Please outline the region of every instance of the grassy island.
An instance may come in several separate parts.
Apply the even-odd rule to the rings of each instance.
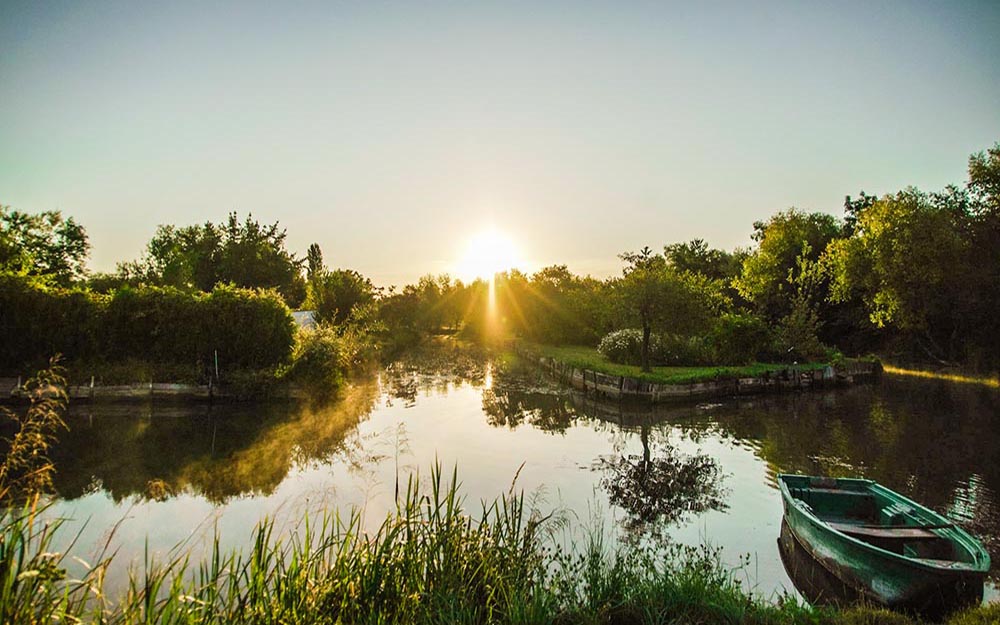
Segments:
[[[828,363],[812,362],[792,365],[784,364],[756,363],[738,366],[654,366],[650,372],[644,372],[640,366],[614,363],[609,360],[595,348],[584,346],[556,346],[531,343],[524,346],[528,351],[537,353],[541,356],[557,360],[576,368],[585,369],[616,376],[624,376],[646,381],[665,384],[684,384],[721,379],[759,376],[765,373],[783,370],[795,367],[801,371],[809,371],[824,368]]]

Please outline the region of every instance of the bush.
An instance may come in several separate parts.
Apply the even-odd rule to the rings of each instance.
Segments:
[[[111,297],[78,290],[52,289],[28,278],[17,276],[0,276],[0,368],[14,373],[61,353],[70,365],[76,362],[122,362],[128,360],[196,366],[206,370],[213,366],[217,352],[221,370],[274,368],[287,362],[294,344],[295,324],[288,308],[276,293],[219,286],[211,293],[189,293],[168,287],[122,288]]]
[[[59,288],[51,288],[30,277],[7,275],[0,275],[0,368],[12,373],[20,373],[25,369],[39,369],[53,356],[60,352],[67,360],[91,355],[98,350],[102,342],[99,330],[105,307],[106,298],[79,291]]]
[[[308,387],[315,392],[328,395],[334,393],[344,382],[345,374],[349,367],[350,354],[348,354],[342,339],[333,328],[321,325],[311,330],[300,330],[291,363],[285,375],[288,380]]]
[[[670,366],[700,366],[714,364],[711,346],[708,340],[699,336],[685,337],[678,335],[663,335],[659,341],[659,349],[651,354],[651,358],[655,364]]]
[[[818,337],[819,320],[816,312],[803,297],[796,297],[791,312],[781,319],[775,332],[774,349],[779,358],[790,361],[804,361],[815,358],[821,358],[827,356],[827,349],[820,341]]]
[[[718,319],[711,332],[711,345],[716,365],[744,365],[759,360],[767,354],[773,340],[768,326],[760,317],[746,314],[726,314]]]
[[[695,366],[712,363],[711,347],[705,339],[698,337],[686,337],[672,334],[662,335],[652,333],[650,337],[649,354],[651,364],[662,366]],[[642,331],[638,329],[624,329],[609,333],[599,342],[598,351],[612,362],[637,366],[641,364]]]
[[[612,362],[622,364],[637,365],[641,364],[643,334],[641,329],[624,329],[610,332],[602,338],[598,346],[598,351]],[[658,335],[651,333],[649,348],[651,361],[656,361],[655,355],[660,349],[660,340]]]

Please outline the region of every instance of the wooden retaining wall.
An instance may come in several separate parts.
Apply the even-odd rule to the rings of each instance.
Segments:
[[[105,385],[97,384],[71,385],[66,389],[70,399],[76,401],[136,401],[158,399],[197,401],[234,400],[244,399],[223,386],[144,382],[125,385]],[[21,378],[0,378],[0,403],[18,403],[27,401],[27,396],[21,387]],[[271,388],[267,396],[273,399],[302,399],[308,395],[296,387],[285,384]]]
[[[637,399],[656,403],[678,399],[748,395],[799,390],[874,381],[882,370],[878,363],[855,361],[819,370],[799,370],[793,366],[752,377],[728,378],[683,384],[665,384],[646,381],[626,376],[617,376],[571,366],[561,361],[546,357],[515,347],[517,353],[534,361],[546,372],[561,383],[595,396],[616,399]]]

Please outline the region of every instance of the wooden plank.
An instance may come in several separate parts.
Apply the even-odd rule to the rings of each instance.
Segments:
[[[926,540],[943,538],[926,528],[901,526],[897,527],[856,525],[831,522],[827,524],[832,528],[848,535],[861,538],[891,539],[904,540]]]

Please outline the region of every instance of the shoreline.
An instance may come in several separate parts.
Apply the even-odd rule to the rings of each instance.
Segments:
[[[290,384],[277,384],[256,395],[233,391],[231,386],[224,385],[147,382],[136,382],[129,384],[106,385],[98,384],[85,384],[69,385],[66,390],[68,398],[75,402],[140,402],[156,400],[185,401],[200,403],[210,403],[215,401],[234,402],[277,401],[308,399],[308,394],[301,389]],[[25,378],[0,378],[0,404],[20,404],[29,402],[21,387]]]
[[[712,380],[686,383],[659,383],[623,375],[615,375],[573,366],[554,358],[541,355],[516,343],[512,347],[513,353],[532,362],[561,383],[595,396],[611,399],[637,400],[657,403],[694,398],[741,396],[806,390],[873,382],[883,373],[879,362],[853,361],[836,365],[828,365],[822,369],[801,370],[793,365],[754,376],[724,377]]]

